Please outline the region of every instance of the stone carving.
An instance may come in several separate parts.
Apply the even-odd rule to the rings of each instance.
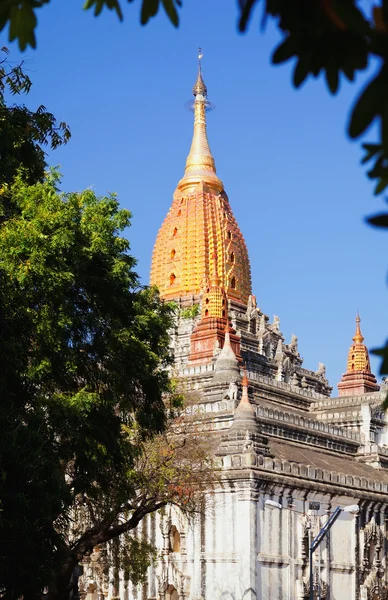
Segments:
[[[251,439],[250,435],[248,430],[247,430],[245,435],[245,439],[243,448],[243,452],[249,452],[254,451],[253,442]]]
[[[238,501],[258,501],[260,493],[258,486],[254,482],[246,481],[241,481],[238,488],[237,493],[237,497]]]
[[[279,316],[275,315],[274,315],[273,319],[273,323],[269,326],[272,330],[273,331],[279,332],[280,330],[280,320]]]
[[[158,588],[158,598],[162,600],[166,599],[165,598],[168,586],[168,581],[167,568],[163,567],[160,574],[157,574],[156,576]]]
[[[106,546],[97,546],[89,556],[86,556],[82,563],[83,571],[83,575],[80,576],[78,582],[79,593],[81,598],[85,598],[88,593],[99,589],[102,596],[107,596],[109,589],[109,566]]]
[[[372,571],[364,583],[363,587],[366,592],[366,596],[367,600],[388,600],[388,587],[381,579],[378,572]]]
[[[328,596],[328,584],[320,578],[319,581],[314,581],[314,598],[320,598],[321,600],[325,600]],[[309,580],[303,580],[303,600],[309,600],[310,596]]]
[[[383,533],[380,528],[376,523],[374,519],[370,520],[364,528],[363,571],[365,579],[365,584],[369,579],[373,579],[374,573],[379,574],[379,570],[381,565],[380,554],[384,539]]]
[[[326,367],[324,363],[319,362],[318,365],[318,369],[316,373],[317,375],[323,377],[321,378],[326,378]]]
[[[290,351],[296,354],[298,353],[298,339],[296,335],[294,334],[292,334],[291,341],[289,345],[289,347]]]
[[[282,341],[280,338],[278,341],[276,350],[275,355],[275,360],[278,364],[283,362],[283,348]]]

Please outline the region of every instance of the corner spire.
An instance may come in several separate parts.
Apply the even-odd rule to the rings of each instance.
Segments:
[[[368,348],[363,344],[364,338],[361,332],[360,323],[361,319],[357,311],[356,324],[356,330],[353,339],[353,343],[350,347],[348,354],[347,369],[346,373],[342,377],[338,385],[339,396],[352,395],[372,392],[380,390],[375,377],[371,371]]]
[[[189,104],[189,108],[194,111],[194,128],[192,142],[189,154],[187,158],[184,176],[178,184],[178,189],[182,191],[189,188],[195,188],[197,184],[202,181],[214,189],[219,192],[223,191],[223,185],[216,173],[215,161],[212,155],[207,137],[206,112],[212,109],[213,105],[207,100],[207,89],[202,76],[202,63],[203,54],[201,48],[199,48],[198,59],[198,71],[196,80],[192,90],[194,98],[194,101]]]

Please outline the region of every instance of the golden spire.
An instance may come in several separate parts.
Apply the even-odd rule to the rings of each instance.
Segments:
[[[370,364],[369,355],[367,347],[363,344],[364,338],[361,332],[360,325],[361,318],[357,312],[356,323],[356,331],[354,337],[352,338],[353,344],[350,348],[348,355],[348,361],[347,372],[362,371],[370,373]]]
[[[251,291],[250,262],[245,242],[232,211],[227,195],[220,180],[216,174],[214,162],[206,136],[206,110],[212,106],[207,100],[207,91],[202,76],[200,63],[193,92],[195,101],[191,102],[195,115],[193,140],[184,175],[174,193],[173,201],[160,229],[154,247],[151,269],[151,284],[158,286],[162,299],[175,299],[188,296],[202,297],[202,317],[227,318],[227,298],[246,304]],[[200,52],[199,61],[203,58]]]
[[[190,187],[194,188],[198,183],[202,181],[206,183],[211,187],[219,192],[223,191],[223,185],[216,173],[215,161],[212,155],[207,137],[206,118],[206,111],[211,109],[212,105],[207,99],[207,89],[202,76],[201,62],[203,55],[200,47],[199,49],[198,60],[198,72],[196,81],[193,87],[193,91],[194,101],[192,105],[194,113],[194,128],[192,142],[189,154],[187,158],[184,177],[180,181],[177,188],[182,191]]]
[[[342,376],[341,380],[338,384],[339,395],[344,396],[357,395],[376,391],[380,390],[375,377],[371,371],[368,348],[363,344],[364,338],[361,332],[360,325],[361,318],[357,312],[356,323],[356,331],[353,339],[353,343],[350,347],[348,355],[347,370]]]
[[[363,340],[364,342],[364,338],[362,335],[360,327],[360,323],[361,319],[360,318],[359,313],[357,313],[356,322],[356,332],[354,337],[352,338],[355,344],[362,344]]]

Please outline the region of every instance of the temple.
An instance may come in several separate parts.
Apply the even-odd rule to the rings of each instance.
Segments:
[[[246,243],[235,219],[224,186],[218,176],[208,140],[206,117],[211,105],[202,73],[200,54],[198,74],[193,89],[194,132],[185,170],[174,193],[173,201],[158,234],[152,256],[151,283],[158,286],[162,299],[176,302],[176,327],[170,336],[175,359],[172,373],[186,392],[195,392],[196,401],[191,409],[201,429],[214,440],[214,460],[221,474],[221,483],[209,492],[196,519],[189,519],[174,507],[146,518],[139,527],[139,534],[158,546],[159,558],[150,568],[146,585],[135,588],[122,574],[111,579],[86,563],[80,587],[82,597],[163,600],[367,600],[388,598],[388,424],[381,404],[388,389],[379,387],[371,371],[368,351],[361,333],[359,315],[348,357],[347,368],[338,385],[339,395],[333,398],[323,362],[314,371],[304,367],[295,334],[287,342],[281,332],[279,316],[271,319],[259,307],[251,288],[250,265]],[[337,508],[342,509],[336,522],[312,554],[313,541]],[[347,341],[343,340],[345,362]]]

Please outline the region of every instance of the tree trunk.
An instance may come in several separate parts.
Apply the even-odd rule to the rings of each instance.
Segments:
[[[70,557],[64,560],[57,573],[54,574],[52,583],[49,587],[49,592],[45,599],[50,600],[69,600],[69,595],[72,589],[71,580],[74,568],[77,564],[77,561],[75,557]]]

